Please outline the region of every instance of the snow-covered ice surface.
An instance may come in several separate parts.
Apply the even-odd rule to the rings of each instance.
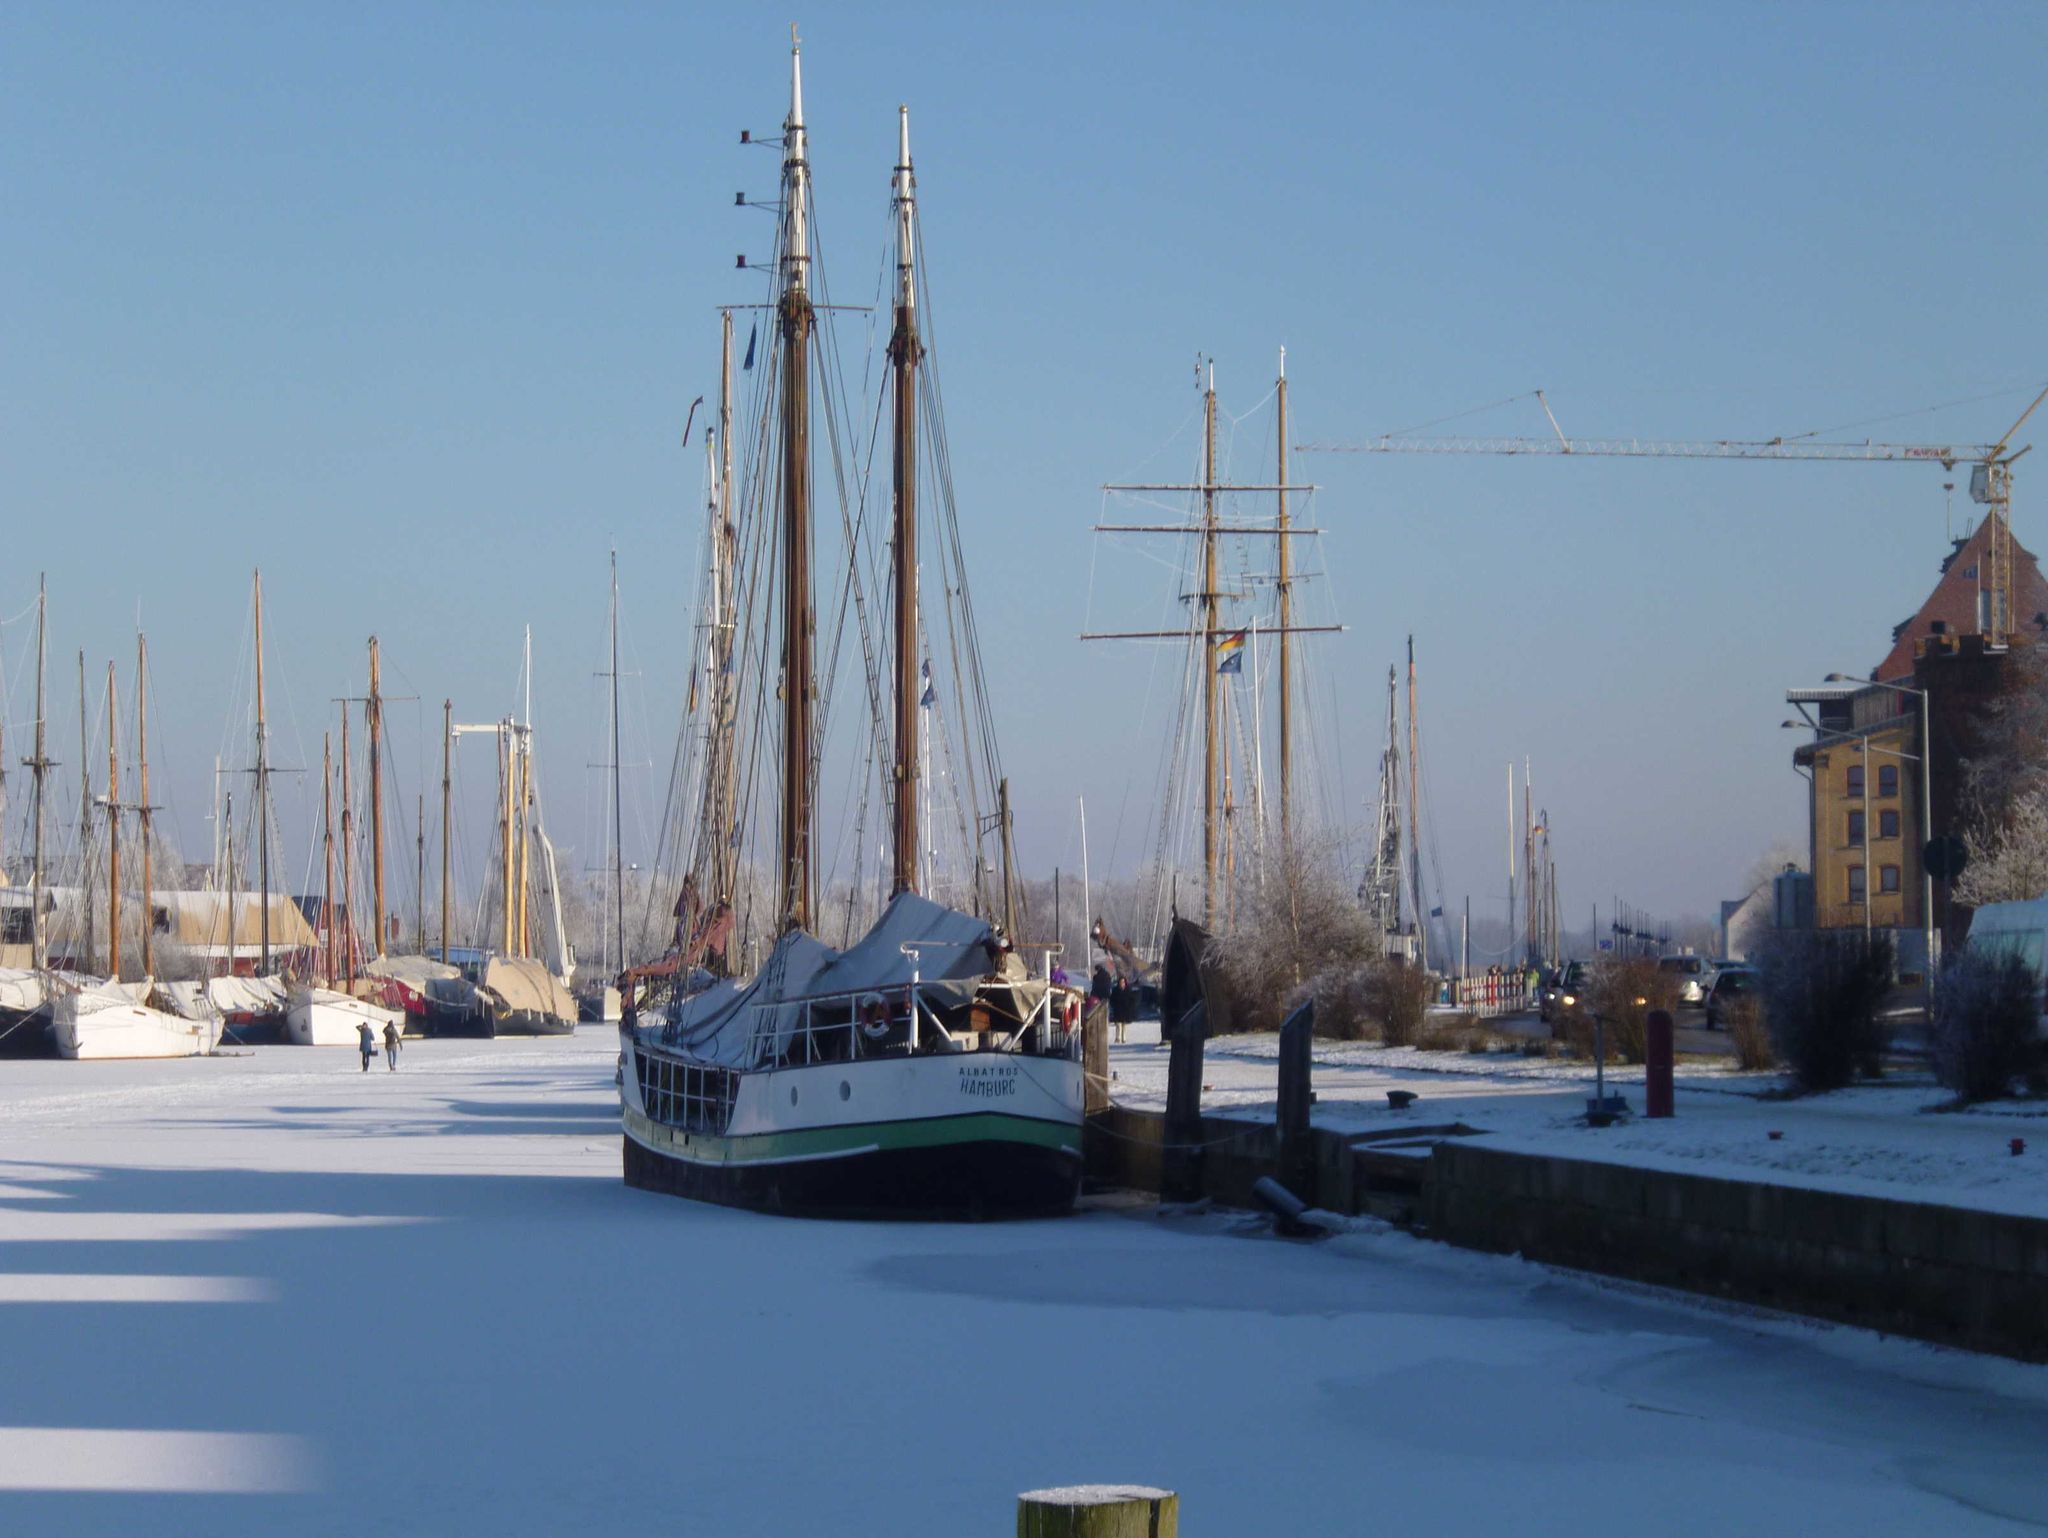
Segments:
[[[1933,1113],[1948,1094],[1923,1075],[1798,1100],[1764,1099],[1779,1077],[1690,1064],[1679,1071],[1674,1118],[1644,1121],[1640,1066],[1608,1074],[1609,1088],[1626,1095],[1638,1118],[1598,1130],[1582,1120],[1594,1075],[1583,1062],[1318,1042],[1312,1079],[1318,1124],[1362,1132],[1458,1120],[1485,1133],[1495,1146],[1669,1169],[2048,1217],[2048,1103],[2012,1102],[1955,1113]],[[1223,1037],[1206,1044],[1204,1108],[1214,1114],[1272,1120],[1277,1088],[1277,1038],[1269,1034]],[[1118,1102],[1153,1110],[1164,1107],[1167,1052],[1136,1040],[1112,1051],[1113,1093]],[[1386,1091],[1414,1091],[1420,1099],[1403,1113],[1388,1107]],[[2020,1157],[2010,1153],[2014,1136],[2028,1144]]]
[[[0,1063],[0,1533],[872,1535],[1006,1533],[1019,1490],[1136,1481],[1179,1491],[1187,1533],[1622,1534],[2005,1534],[2048,1525],[2048,1371],[1619,1288],[1364,1226],[1314,1245],[1273,1240],[1251,1218],[1099,1212],[1064,1221],[980,1226],[841,1224],[762,1218],[630,1190],[620,1183],[611,1033],[601,1029],[550,1042],[410,1043],[399,1074],[358,1072],[351,1052],[278,1047],[235,1058],[131,1064]]]

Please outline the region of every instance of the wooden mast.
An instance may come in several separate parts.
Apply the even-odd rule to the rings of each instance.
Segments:
[[[893,466],[894,734],[892,894],[916,889],[918,852],[918,685],[916,455],[918,366],[922,355],[915,308],[914,185],[908,142],[907,108],[899,105],[899,156],[894,175],[897,251],[894,327],[888,351],[893,373],[894,437]]]
[[[782,772],[780,822],[781,920],[784,930],[808,928],[813,921],[812,826],[812,707],[811,562],[808,362],[814,311],[808,291],[809,168],[802,112],[800,52],[792,26],[791,106],[784,133],[782,291],[777,305],[781,353],[781,435],[783,670]]]
[[[343,975],[346,981],[353,983],[355,962],[355,938],[352,919],[353,847],[353,819],[351,786],[349,718],[348,701],[341,702],[341,797],[342,887],[340,907],[343,933]]]
[[[1011,811],[1008,779],[1004,777],[998,781],[999,812],[1001,835],[1002,879],[1003,895],[1003,921],[1005,938],[1014,943],[1017,934],[1016,893]]]
[[[47,965],[47,933],[44,911],[46,880],[44,860],[45,785],[47,772],[52,765],[46,754],[46,704],[47,640],[45,579],[39,575],[38,594],[37,677],[33,756],[25,762],[32,771],[32,893],[31,944],[33,968],[40,971]]]
[[[451,839],[450,825],[453,727],[452,720],[452,700],[444,699],[443,773],[441,783],[441,868],[439,925],[440,931],[440,960],[447,964],[449,952]]]
[[[271,971],[271,910],[266,697],[265,693],[261,582],[259,569],[253,575],[254,613],[256,726],[255,731],[255,763],[256,817],[258,824],[259,876],[260,974],[267,976]]]
[[[517,905],[516,954],[523,957],[531,952],[529,913],[529,836],[531,816],[531,626],[525,632],[524,655],[524,718],[515,731],[512,739],[517,775],[518,860],[516,894]]]
[[[146,637],[138,631],[136,672],[137,686],[138,799],[136,809],[140,825],[141,849],[140,951],[142,976],[146,979],[153,976],[152,822],[149,795],[146,725],[146,672],[147,668]]]
[[[416,817],[416,942],[420,952],[424,953],[426,945],[424,910],[425,833],[424,824],[424,797],[422,792],[417,798]]]
[[[502,852],[501,867],[501,953],[508,956],[515,954],[513,935],[514,914],[512,892],[513,864],[513,724],[509,716],[500,723],[500,813]]]
[[[94,819],[94,800],[91,786],[89,732],[85,651],[81,648],[78,653],[81,758],[80,853],[79,861],[83,889],[81,904],[85,922],[83,965],[89,972],[95,950],[94,913],[90,892],[91,878],[90,846]]]
[[[712,901],[730,902],[734,899],[738,853],[733,838],[736,735],[732,729],[733,701],[732,656],[735,624],[732,592],[737,533],[733,521],[733,330],[731,310],[722,311],[721,381],[718,414],[718,482],[713,544],[715,596],[712,641],[713,668],[710,737],[713,771],[712,808]]]
[[[1291,545],[1289,534],[1288,459],[1288,396],[1285,347],[1280,350],[1276,395],[1277,528],[1278,680],[1279,772],[1279,813],[1281,854],[1285,861],[1292,848],[1291,667]]]
[[[330,986],[335,976],[334,923],[334,852],[332,791],[333,771],[331,734],[323,732],[323,896],[322,919],[324,961],[323,980]]]
[[[1421,862],[1419,839],[1419,769],[1417,707],[1417,678],[1413,640],[1412,635],[1407,638],[1408,818],[1408,843],[1410,867],[1412,912],[1418,938],[1418,956],[1426,969],[1428,949],[1428,915],[1423,904]]]
[[[1220,637],[1217,543],[1215,438],[1216,400],[1213,363],[1209,365],[1204,400],[1202,516],[1202,642],[1199,652],[1202,677],[1204,753],[1203,844],[1203,927],[1214,928],[1218,866],[1217,834],[1219,746],[1216,647]]]
[[[106,685],[106,717],[108,725],[108,791],[106,801],[109,835],[109,976],[117,982],[120,976],[120,935],[118,909],[120,883],[118,749],[115,664],[110,660],[107,666]]]
[[[615,548],[611,553],[611,596],[610,653],[612,852],[616,944],[612,975],[615,979],[624,971],[624,943],[623,920],[624,905],[621,786],[621,751],[618,625],[619,602],[617,556]]]
[[[372,955],[384,954],[387,944],[384,874],[384,846],[381,784],[382,705],[378,638],[373,634],[369,639],[369,681],[366,705],[368,736],[368,772],[370,787],[374,940]]]

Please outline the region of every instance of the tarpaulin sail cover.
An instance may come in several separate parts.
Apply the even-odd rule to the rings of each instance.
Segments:
[[[916,971],[922,993],[933,1003],[964,1001],[981,981],[998,975],[1016,987],[1028,987],[1015,956],[997,952],[990,923],[906,891],[893,897],[874,927],[849,949],[837,951],[802,931],[789,931],[777,943],[755,977],[743,984],[726,981],[680,1002],[662,1037],[700,1060],[732,1068],[746,1068],[780,1056],[803,1026],[805,1001],[906,989]],[[915,959],[903,948],[914,945]]]

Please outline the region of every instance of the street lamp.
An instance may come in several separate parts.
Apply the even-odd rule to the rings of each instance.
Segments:
[[[1919,697],[1921,724],[1919,748],[1922,777],[1921,808],[1922,834],[1923,918],[1926,971],[1930,996],[1933,990],[1936,961],[1936,936],[1933,913],[1933,879],[1927,865],[1927,850],[1932,841],[1930,696],[1927,690],[1879,680],[1858,681],[1841,674],[1829,674],[1826,681],[1832,683],[1850,683],[1867,682],[1870,686]]]

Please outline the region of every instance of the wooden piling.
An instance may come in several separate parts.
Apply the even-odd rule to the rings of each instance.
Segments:
[[[1313,1025],[1313,1000],[1306,1000],[1285,1018],[1279,1034],[1278,1095],[1276,1120],[1279,1145],[1279,1182],[1304,1201],[1314,1206],[1319,1199],[1314,1187],[1316,1163],[1311,1131],[1311,1084]]]
[[[1126,1485],[1089,1485],[1025,1492],[1018,1497],[1017,1538],[1177,1538],[1178,1497],[1174,1492],[1149,1487]]]

